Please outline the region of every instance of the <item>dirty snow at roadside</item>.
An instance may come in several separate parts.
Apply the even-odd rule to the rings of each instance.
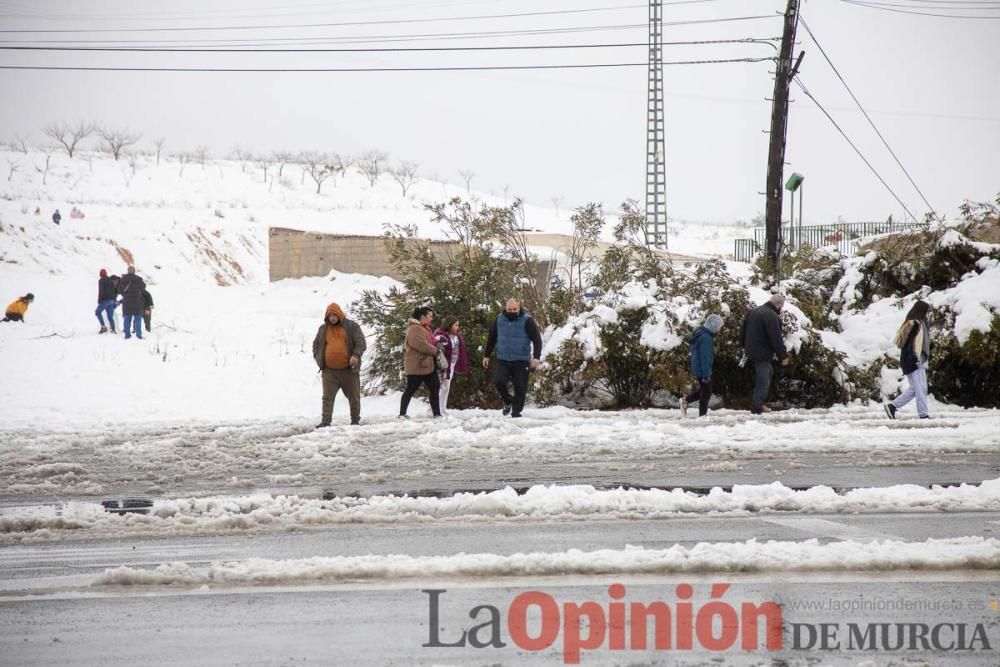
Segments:
[[[344,469],[355,471],[352,482],[382,483],[408,479],[411,486],[435,474],[489,467],[563,465],[599,466],[611,461],[623,471],[639,471],[662,460],[677,460],[685,454],[714,457],[716,465],[738,470],[739,460],[753,454],[780,457],[783,466],[795,466],[796,455],[808,453],[852,453],[858,456],[930,457],[957,453],[1000,454],[1000,411],[932,405],[935,420],[886,419],[878,405],[786,411],[752,419],[743,411],[718,410],[705,419],[682,419],[677,410],[643,410],[616,412],[579,411],[563,408],[527,409],[523,420],[501,420],[493,411],[456,411],[446,420],[429,420],[424,413],[427,405],[413,406],[413,420],[401,421],[392,416],[399,406],[396,398],[365,399],[362,428],[345,426],[342,404],[336,407],[334,429],[313,431],[311,419],[220,422],[154,422],[147,425],[120,424],[0,426],[0,495],[9,498],[85,498],[110,493],[186,496],[237,493],[263,488],[323,486],[329,479],[341,479]]]
[[[588,552],[573,549],[565,552],[503,555],[481,553],[440,556],[376,555],[283,560],[251,559],[210,563],[207,567],[178,562],[164,563],[153,569],[122,567],[110,569],[95,578],[91,585],[271,585],[333,582],[347,580],[453,577],[649,574],[685,572],[842,571],[910,569],[995,569],[1000,567],[1000,539],[967,537],[919,542],[882,541],[868,542],[845,541],[823,544],[814,539],[798,542],[774,542],[700,543],[692,547],[676,546],[661,550],[631,547],[620,550],[605,549]]]
[[[260,494],[244,496],[175,499],[155,501],[147,514],[110,514],[98,503],[71,502],[58,510],[50,507],[0,516],[0,543],[124,537],[212,534],[258,530],[288,530],[348,523],[407,523],[437,521],[505,521],[528,520],[650,519],[709,514],[740,514],[776,512],[835,513],[942,511],[953,512],[1000,511],[1000,478],[973,485],[927,488],[915,485],[857,489],[842,494],[822,485],[805,490],[792,490],[778,482],[766,485],[735,485],[731,491],[715,488],[705,495],[680,490],[597,489],[591,486],[535,485],[520,495],[510,487],[492,492],[460,493],[445,498],[400,496],[342,497],[325,500],[295,496]]]

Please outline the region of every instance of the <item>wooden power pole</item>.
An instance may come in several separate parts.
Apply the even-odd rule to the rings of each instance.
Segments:
[[[781,47],[777,62],[772,107],[768,161],[765,218],[766,234],[765,251],[771,262],[772,270],[776,270],[780,251],[779,242],[782,210],[783,180],[783,171],[787,125],[789,88],[804,54],[800,53],[793,66],[792,60],[799,8],[799,0],[789,0],[785,14]]]

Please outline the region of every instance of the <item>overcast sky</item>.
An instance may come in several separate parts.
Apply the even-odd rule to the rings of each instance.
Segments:
[[[421,175],[459,183],[458,170],[474,170],[474,188],[500,194],[505,186],[536,204],[563,197],[563,207],[594,200],[612,207],[627,197],[644,199],[646,67],[469,72],[207,73],[100,72],[0,70],[0,140],[21,132],[41,144],[40,127],[51,121],[93,120],[143,131],[146,143],[164,136],[168,153],[205,145],[222,155],[238,145],[260,151],[310,149],[351,153],[377,148],[396,158],[421,162]],[[247,46],[344,48],[646,43],[647,5],[635,0],[326,0],[176,0],[170,3],[105,0],[0,0],[1,45],[96,45]],[[899,13],[833,0],[806,0],[802,16],[932,206],[952,217],[963,199],[989,200],[1000,191],[1000,1],[957,13],[997,17],[964,20]],[[749,219],[763,211],[770,107],[772,62],[665,66],[668,210],[671,217],[712,220]],[[647,62],[645,46],[557,50],[281,54],[0,52],[0,64],[228,68],[350,68]],[[793,85],[785,174],[804,173],[805,217],[809,223],[902,217],[902,208],[812,102]],[[857,109],[801,24],[796,51],[806,50],[800,78],[914,214],[921,216],[927,207]],[[783,3],[770,0],[706,0],[664,6],[664,23],[757,15],[769,18],[664,26],[664,42],[781,36]],[[767,44],[666,46],[666,61],[767,57],[775,52]],[[483,37],[482,33],[572,28],[589,31]],[[891,4],[943,12],[932,0],[891,0]],[[495,15],[583,9],[600,11],[509,17]],[[425,36],[477,32],[464,39]]]

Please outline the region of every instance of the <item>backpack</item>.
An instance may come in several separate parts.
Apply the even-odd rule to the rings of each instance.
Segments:
[[[448,369],[449,364],[444,351],[443,345],[439,344],[437,349],[437,353],[435,359],[435,364],[436,370],[442,372]]]

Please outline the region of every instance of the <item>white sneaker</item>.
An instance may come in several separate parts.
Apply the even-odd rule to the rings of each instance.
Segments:
[[[687,413],[688,403],[686,398],[681,397],[679,405],[682,417],[686,417]]]

